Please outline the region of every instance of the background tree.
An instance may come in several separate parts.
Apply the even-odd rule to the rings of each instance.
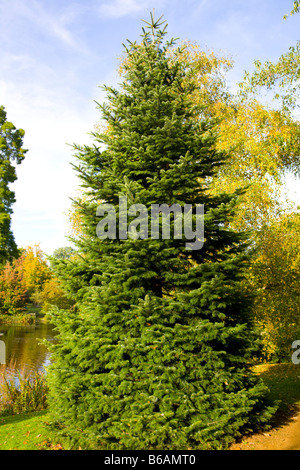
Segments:
[[[281,55],[277,62],[266,61],[263,65],[259,60],[254,61],[255,71],[251,74],[248,72],[245,73],[244,81],[240,84],[242,96],[246,97],[250,94],[256,94],[264,90],[270,91],[273,95],[273,98],[279,102],[285,111],[289,111],[299,107],[300,104],[299,99],[300,86],[299,81],[300,43],[298,40],[295,46],[290,46],[289,51]],[[290,15],[300,12],[300,4],[298,0],[295,0]],[[284,19],[288,19],[288,15],[284,15]]]
[[[294,14],[299,12],[300,10],[300,2],[298,0],[294,0],[293,8],[290,13],[290,15],[294,15]],[[288,15],[287,13],[285,16],[284,14],[284,19],[287,19]]]
[[[226,160],[226,154],[216,150],[215,124],[205,117],[203,109],[193,100],[197,85],[187,79],[190,71],[179,60],[181,52],[178,48],[170,58],[168,52],[174,41],[164,42],[165,30],[152,18],[148,31],[144,31],[142,46],[131,42],[126,50],[130,65],[126,65],[121,90],[106,87],[108,104],[100,106],[103,118],[108,124],[106,133],[94,133],[95,143],[94,147],[76,146],[78,162],[77,169],[86,197],[79,207],[82,235],[77,241],[78,254],[75,259],[58,263],[56,271],[64,287],[76,301],[74,310],[53,310],[52,320],[58,331],[58,342],[52,347],[54,360],[49,372],[51,417],[63,434],[72,440],[72,445],[105,449],[193,449],[226,447],[242,430],[267,421],[273,410],[265,404],[265,387],[250,370],[251,359],[257,350],[256,338],[248,316],[250,299],[241,284],[247,263],[245,236],[224,227],[234,211],[236,195],[208,193],[209,183],[216,175],[216,171]],[[193,208],[200,203],[205,204],[205,241],[202,250],[186,250],[185,240],[143,239],[99,239],[96,234],[97,220],[95,216],[99,201],[105,201],[117,207],[119,195],[126,195],[130,202],[143,203],[149,210],[152,203],[191,204]]]
[[[284,110],[287,111],[299,106],[299,72],[300,50],[300,42],[298,41],[295,46],[291,46],[288,51],[280,56],[277,62],[266,61],[263,65],[258,59],[254,63],[256,69],[252,74],[246,72],[245,77],[245,81],[240,84],[244,96],[250,93],[254,94],[264,89],[274,92],[273,96],[281,105]]]
[[[73,247],[68,246],[66,247],[62,247],[55,249],[53,253],[51,258],[50,259],[50,263],[52,258],[60,260],[63,259],[69,259],[73,256],[75,255],[76,251]]]
[[[28,246],[23,250],[19,260],[20,267],[22,274],[22,280],[23,284],[27,291],[28,298],[31,299],[32,295],[36,292],[40,291],[43,287],[44,283],[51,278],[51,273],[50,268],[47,262],[47,259],[45,254],[41,249],[39,244],[36,244]]]
[[[22,148],[24,133],[23,129],[16,129],[14,125],[8,121],[4,107],[0,105],[0,264],[4,264],[7,260],[11,260],[19,254],[11,228],[11,222],[12,206],[15,201],[15,195],[9,185],[14,182],[17,178],[15,166],[21,163],[25,156],[26,151]]]
[[[68,246],[58,248],[54,251],[51,257],[49,257],[50,267],[50,275],[52,276],[43,279],[42,285],[39,290],[36,290],[32,297],[35,303],[41,306],[41,312],[46,314],[53,306],[63,309],[67,309],[73,306],[73,302],[68,298],[66,294],[61,287],[61,283],[55,276],[53,272],[53,268],[57,261],[70,260],[75,256],[76,252],[74,248]]]
[[[257,323],[261,327],[264,340],[264,350],[268,359],[285,359],[290,355],[292,342],[298,338],[299,294],[298,290],[299,278],[299,258],[298,254],[299,236],[299,209],[293,204],[289,204],[284,209],[284,202],[283,198],[278,197],[277,210],[266,217],[256,235],[256,243],[258,248],[252,268],[249,272],[251,284],[256,287],[258,293],[253,312]],[[278,102],[278,116],[286,116],[287,121],[293,122],[294,130],[289,137],[283,132],[283,139],[280,131],[277,135],[277,145],[283,149],[283,166],[281,174],[289,172],[299,177],[299,122],[295,117],[300,103],[299,84],[300,44],[298,40],[295,46],[291,46],[288,51],[280,56],[277,62],[266,61],[263,65],[260,61],[254,61],[255,71],[251,74],[246,72],[244,82],[240,84],[241,90],[241,97],[246,100],[253,99],[253,96],[266,92],[265,100],[272,98],[274,103]],[[291,14],[299,12],[299,2],[294,0],[294,7]],[[279,153],[275,152],[275,160]]]
[[[42,314],[47,314],[53,306],[57,307],[61,309],[67,309],[73,306],[73,302],[69,299],[64,291],[61,287],[60,281],[54,277],[45,281],[41,289],[33,294],[32,298],[35,304],[40,305]]]
[[[280,217],[261,230],[259,239],[259,246],[249,272],[249,281],[257,293],[253,309],[253,314],[256,322],[262,333],[265,357],[270,360],[287,360],[291,354],[291,346],[294,340],[299,338],[300,330],[299,324],[300,306],[300,213],[283,213]]]
[[[233,194],[238,189],[247,187],[247,191],[242,193],[238,202],[238,208],[231,222],[231,226],[239,230],[251,229],[253,233],[263,225],[281,212],[284,198],[284,183],[286,173],[292,173],[298,176],[300,159],[300,130],[299,123],[288,111],[275,109],[265,105],[252,97],[242,100],[239,93],[235,95],[229,92],[225,74],[235,65],[231,57],[209,51],[205,51],[196,43],[184,41],[177,58],[188,72],[185,80],[194,87],[193,98],[201,110],[200,114],[204,119],[213,118],[215,122],[216,130],[219,136],[216,142],[216,149],[229,153],[229,158],[217,169],[217,176],[210,183],[210,190],[217,194],[222,191],[227,192],[229,187]],[[123,64],[130,68],[130,59],[123,57],[120,69],[121,76],[124,69]],[[173,53],[171,48],[168,53],[171,58]],[[76,219],[71,221],[76,227]],[[287,201],[287,207],[291,206]]]
[[[11,263],[7,262],[0,272],[0,310],[1,314],[8,315],[17,315],[24,312],[25,307],[27,300],[27,292],[25,287],[23,281],[22,271],[20,263],[20,258]]]
[[[2,313],[11,314],[22,313],[29,301],[35,301],[35,297],[43,290],[46,282],[52,280],[53,276],[47,263],[45,253],[41,250],[40,245],[36,244],[20,250],[22,255],[12,261],[6,263],[2,268],[0,272],[0,283],[1,287],[0,298],[0,309]],[[58,286],[53,284],[53,290],[63,298],[63,294],[58,291]],[[48,296],[50,295],[48,286]]]

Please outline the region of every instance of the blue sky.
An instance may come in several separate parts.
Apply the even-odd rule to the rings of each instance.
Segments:
[[[70,205],[70,197],[76,196],[79,181],[70,164],[75,159],[70,143],[88,144],[92,142],[90,134],[100,117],[94,100],[102,102],[105,97],[100,85],[116,85],[119,80],[117,69],[126,39],[138,40],[141,33],[142,19],[149,19],[149,13],[154,7],[156,17],[163,14],[168,23],[169,37],[192,40],[216,52],[222,51],[234,58],[235,66],[228,77],[232,86],[242,78],[245,70],[252,70],[254,60],[275,60],[299,39],[300,13],[283,21],[283,15],[292,9],[293,0],[196,0],[84,0],[0,0],[0,104],[5,106],[8,118],[16,127],[25,129],[24,147],[29,149],[25,160],[18,168],[18,181],[12,185],[16,195],[12,225],[17,244],[23,246],[38,242],[46,253],[51,254],[55,248],[68,245],[69,241],[65,237],[69,229],[66,213]]]

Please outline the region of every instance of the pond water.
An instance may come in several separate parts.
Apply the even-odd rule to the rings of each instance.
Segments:
[[[55,336],[52,325],[40,319],[36,323],[28,325],[10,325],[0,324],[0,339],[5,345],[5,364],[0,365],[0,372],[5,370],[12,373],[18,370],[29,372],[37,370],[42,371],[50,362],[50,352],[46,345],[40,343],[41,340],[46,339],[52,342]]]

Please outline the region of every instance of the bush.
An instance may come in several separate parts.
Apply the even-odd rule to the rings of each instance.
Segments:
[[[47,407],[46,401],[47,389],[45,374],[39,371],[30,372],[30,373],[18,370],[16,376],[6,372],[1,374],[0,387],[0,394],[1,398],[0,407],[0,412],[2,415],[13,414],[43,410]]]

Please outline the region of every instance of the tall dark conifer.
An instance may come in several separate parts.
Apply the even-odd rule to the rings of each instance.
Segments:
[[[53,421],[76,447],[107,449],[196,449],[224,447],[236,437],[241,429],[266,421],[273,410],[264,403],[265,388],[250,371],[251,360],[256,350],[256,341],[248,314],[248,299],[240,285],[247,263],[247,248],[242,235],[225,228],[233,212],[235,197],[224,194],[214,197],[208,194],[209,180],[214,177],[215,169],[225,161],[227,156],[215,150],[216,136],[211,122],[203,120],[203,111],[195,106],[191,98],[194,89],[188,79],[189,71],[167,52],[174,42],[165,40],[165,28],[151,16],[151,22],[143,32],[141,44],[129,43],[123,83],[119,90],[106,87],[108,103],[100,107],[108,131],[102,135],[95,133],[95,146],[76,147],[79,162],[76,167],[85,189],[85,201],[78,208],[82,222],[82,236],[78,242],[78,259],[65,260],[57,265],[57,272],[76,305],[72,310],[53,312],[52,319],[58,330],[58,341],[53,350],[53,364],[49,370],[50,406]],[[151,239],[151,232],[146,239],[119,239],[118,205],[120,196],[126,196],[129,204],[142,204],[150,210],[152,204],[204,205],[205,215],[205,239],[202,249],[186,250],[186,239]],[[98,221],[96,210],[101,200],[117,208],[116,238],[100,239],[96,233]]]

